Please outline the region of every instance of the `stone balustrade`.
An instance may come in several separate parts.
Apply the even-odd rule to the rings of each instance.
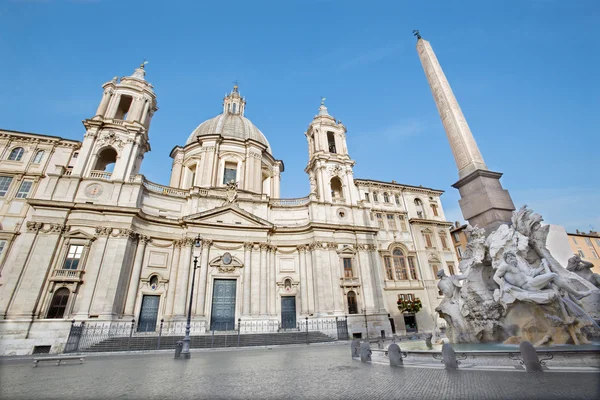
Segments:
[[[101,171],[91,171],[90,173],[90,177],[93,178],[97,178],[101,179],[110,180],[112,176],[112,174],[111,172]]]
[[[303,197],[303,198],[281,199],[272,199],[269,201],[269,205],[275,207],[289,207],[302,206],[306,205],[310,202],[310,198],[308,197]]]
[[[61,269],[57,269],[52,272],[52,275],[49,280],[51,281],[70,282],[82,282],[82,277],[85,271],[81,270]]]

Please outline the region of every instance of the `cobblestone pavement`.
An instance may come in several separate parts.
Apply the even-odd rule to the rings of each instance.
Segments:
[[[192,360],[174,360],[171,354],[121,355],[87,357],[84,364],[66,364],[55,367],[51,361],[34,368],[31,361],[1,361],[0,366],[0,399],[40,399],[44,398],[103,399],[205,398],[220,399],[257,398],[360,399],[404,398],[409,399],[562,399],[595,399],[600,395],[600,375],[589,373],[557,373],[547,372],[539,376],[517,371],[457,371],[452,373],[438,369],[414,368],[394,368],[384,365],[364,364],[351,359],[349,345],[334,344],[266,349],[248,349],[228,351],[210,351],[192,352]]]

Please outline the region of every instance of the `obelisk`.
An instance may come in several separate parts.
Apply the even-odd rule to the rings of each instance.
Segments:
[[[490,232],[503,223],[510,223],[512,212],[515,208],[509,193],[502,186],[500,182],[501,173],[488,170],[470,129],[445,75],[430,44],[420,36],[419,31],[414,31],[417,38],[417,51],[430,87],[450,145],[458,170],[459,180],[451,186],[459,190],[461,197],[459,203],[464,218],[472,225],[477,225]]]

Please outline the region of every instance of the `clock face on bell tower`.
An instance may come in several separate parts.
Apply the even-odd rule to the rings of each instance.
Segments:
[[[87,197],[94,198],[99,197],[103,192],[103,186],[97,183],[95,183],[87,186],[85,190],[85,193]]]

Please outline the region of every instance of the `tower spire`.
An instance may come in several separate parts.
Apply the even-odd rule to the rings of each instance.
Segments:
[[[512,212],[515,208],[509,193],[500,184],[501,173],[489,171],[484,161],[476,142],[446,77],[429,42],[421,37],[416,29],[413,33],[417,38],[416,48],[443,124],[458,169],[459,181],[452,186],[458,189],[461,195],[460,205],[464,218],[468,220],[471,225],[478,225],[487,229],[494,229],[502,223],[510,223]]]

